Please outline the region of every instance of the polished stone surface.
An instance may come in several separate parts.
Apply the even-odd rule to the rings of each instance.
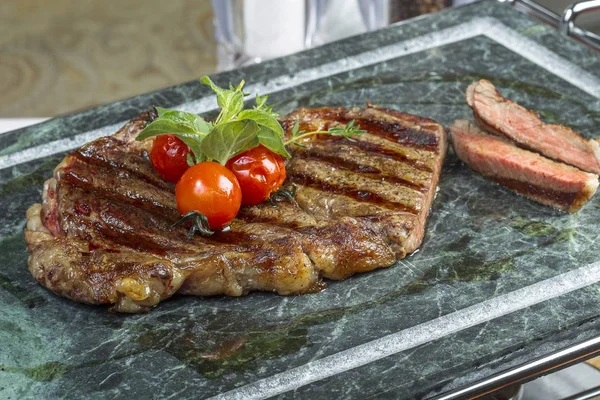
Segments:
[[[201,99],[209,94],[207,88],[193,82],[1,135],[0,157],[0,273],[0,398],[73,397],[97,398],[156,397],[205,398],[225,392],[225,397],[340,398],[357,397],[421,398],[453,390],[500,371],[600,334],[600,269],[598,251],[600,204],[597,196],[576,215],[565,215],[518,196],[474,174],[449,154],[421,250],[392,267],[333,283],[322,293],[296,297],[282,297],[258,292],[242,298],[172,298],[148,314],[127,316],[110,314],[106,308],[80,305],[55,296],[36,284],[28,273],[23,235],[25,209],[40,198],[42,185],[67,150],[83,141],[108,132],[114,126],[155,104],[209,112],[212,103]],[[244,78],[250,85],[267,90],[281,114],[300,106],[376,104],[433,118],[445,124],[471,115],[464,101],[464,90],[474,80],[484,77],[493,81],[504,95],[538,111],[548,121],[567,124],[588,137],[598,136],[600,120],[600,56],[493,0],[450,10],[317,49],[217,76],[219,84]]]

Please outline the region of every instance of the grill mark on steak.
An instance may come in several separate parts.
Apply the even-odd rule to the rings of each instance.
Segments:
[[[431,120],[397,112],[387,109],[370,105],[365,109],[354,109],[348,110],[340,108],[298,109],[281,120],[282,125],[289,136],[292,128],[296,122],[299,122],[299,129],[307,131],[326,130],[333,126],[338,126],[348,122],[353,119],[360,125],[371,126],[372,130],[360,137],[356,137],[351,141],[344,138],[325,135],[316,135],[306,139],[303,143],[315,141],[335,142],[342,140],[348,145],[355,146],[362,150],[371,151],[379,155],[384,154],[400,161],[412,164],[417,168],[432,172],[435,168],[436,153],[446,145],[439,143],[434,129],[430,131],[425,128],[439,125]],[[400,132],[394,132],[394,128],[400,130]]]
[[[381,144],[377,143],[373,143],[365,140],[355,139],[352,142],[344,138],[335,137],[318,138],[323,141],[344,141],[344,144],[358,149],[370,154],[386,157],[392,160],[399,161],[409,165],[412,167],[421,171],[430,172],[430,173],[434,171],[431,167],[421,160],[409,157],[407,155],[399,153],[393,149],[387,148]]]
[[[324,154],[320,151],[312,148],[303,153],[303,159],[309,161],[316,161],[322,163],[327,163],[333,167],[361,174],[368,176],[368,174],[379,174],[382,172],[377,168],[362,164],[358,162],[346,160],[344,158],[334,154]],[[296,151],[292,154],[298,154]],[[412,185],[412,182],[407,184]]]
[[[67,211],[62,217],[72,224],[64,230],[71,231],[78,229],[86,240],[90,238],[85,233],[94,230],[101,238],[109,240],[122,246],[159,255],[165,255],[169,252],[179,250],[188,252],[201,251],[203,246],[214,243],[235,245],[236,251],[259,251],[264,240],[259,234],[249,234],[245,232],[236,230],[236,223],[228,232],[218,232],[214,235],[209,237],[195,236],[192,241],[187,241],[187,228],[183,227],[171,228],[171,224],[179,218],[170,219],[157,213],[148,214],[143,212],[137,207],[118,196],[106,196],[96,193],[85,207],[100,211],[94,215],[90,215]],[[253,222],[277,222],[277,226],[270,226],[271,231],[278,231],[283,238],[272,242],[280,247],[282,240],[287,242],[289,233],[279,219],[274,218],[270,221],[263,218],[256,218]],[[72,186],[62,191],[75,199],[86,197],[84,191],[80,188]],[[67,201],[63,198],[63,205],[68,205]],[[65,207],[70,210],[78,207]],[[163,234],[169,232],[168,237]]]
[[[229,249],[237,251],[256,251],[260,246],[262,239],[257,235],[251,235],[242,231],[235,231],[231,229],[226,232],[217,232],[209,238],[197,235],[191,240],[187,239],[188,227],[172,227],[173,222],[177,220],[179,216],[173,219],[159,213],[150,213],[127,202],[122,201],[117,197],[106,197],[101,194],[95,193],[91,196],[82,188],[69,185],[61,191],[69,194],[61,199],[64,206],[62,218],[68,226],[64,230],[78,234],[82,239],[91,240],[96,236],[89,232],[94,231],[101,238],[120,246],[160,255],[165,255],[172,251],[193,253],[206,252],[209,247],[229,245]],[[77,206],[71,206],[81,198],[87,198],[86,208],[95,211],[88,213],[81,213],[77,211]]]
[[[307,211],[301,208],[296,201],[297,197],[294,201],[289,201],[279,202],[274,206],[267,202],[251,207],[242,207],[239,212],[236,218],[248,222],[257,222],[277,224],[279,226],[294,229],[305,226],[315,226],[321,223]],[[297,186],[297,193],[304,189]]]
[[[329,143],[323,144],[317,141],[312,141],[308,147],[292,146],[294,147],[291,151],[293,155],[298,156],[306,160],[325,162],[337,168],[343,169],[357,173],[370,178],[379,179],[405,186],[421,191],[426,191],[429,186],[429,182],[431,174],[415,168],[410,164],[403,163],[396,160],[390,160],[378,154],[362,152],[351,146],[342,143],[334,144]]]
[[[342,108],[326,108],[308,110],[300,109],[304,114],[303,123],[299,125],[301,130],[326,130],[333,125],[346,124],[353,119],[363,129],[374,135],[381,137],[389,141],[411,147],[435,152],[440,149],[439,135],[421,130],[421,125],[439,125],[433,120],[402,113],[392,110],[367,104],[367,108],[349,112]],[[282,124],[285,130],[291,130],[294,122],[284,120]],[[390,117],[382,119],[382,114]]]
[[[362,118],[358,118],[354,120],[362,129],[367,130],[370,134],[378,136],[390,141],[404,145],[435,152],[439,147],[439,137],[431,134],[423,134],[417,130],[398,123],[392,123]]]
[[[281,121],[289,129],[298,118],[303,126],[334,125],[360,118],[386,121],[382,125],[403,127],[397,137],[406,137],[410,144],[399,143],[391,131],[378,134],[365,134],[354,141],[320,135],[305,142],[307,154],[299,150],[286,166],[290,179],[313,179],[314,188],[299,184],[295,200],[272,207],[267,204],[242,209],[227,231],[218,232],[209,237],[197,236],[188,241],[186,227],[169,228],[178,217],[172,185],[162,181],[153,170],[146,154],[153,140],[138,142],[134,138],[146,124],[148,114],[143,114],[129,123],[111,138],[98,139],[66,157],[45,186],[43,207],[33,206],[28,212],[28,228],[25,233],[30,254],[29,269],[38,282],[59,294],[83,302],[113,304],[116,311],[133,312],[144,311],[178,291],[183,294],[206,295],[224,294],[238,296],[253,290],[265,290],[285,294],[308,293],[324,286],[322,278],[343,279],[353,274],[389,266],[419,246],[446,149],[444,128],[429,120],[371,106],[364,110],[337,108],[333,115],[327,108],[314,110],[299,109]],[[418,134],[426,135],[422,141],[431,151],[420,147]],[[439,137],[436,147],[430,135]],[[47,222],[51,233],[44,227]]]
[[[325,221],[340,218],[345,216],[354,217],[361,217],[365,215],[386,213],[401,214],[401,212],[390,210],[378,203],[366,202],[357,202],[354,198],[340,194],[325,192],[309,187],[300,186],[296,195],[296,201],[301,208],[313,216],[319,221]],[[403,213],[403,215],[409,215],[414,218],[416,214],[408,213]]]
[[[165,190],[170,191],[174,191],[174,184],[164,180],[156,173],[152,166],[145,157],[141,157],[127,152],[123,148],[123,142],[113,137],[106,137],[87,144],[72,153],[70,157],[80,160],[81,162],[104,168],[104,170],[113,170],[126,172],[129,176],[134,177]]]
[[[370,192],[375,193],[386,201],[394,203],[400,203],[406,206],[419,210],[423,200],[423,194],[415,190],[408,187],[393,184],[379,179],[375,179],[351,172],[324,162],[315,161],[309,162],[306,159],[296,158],[288,161],[289,171],[289,176],[301,179],[308,177],[312,179],[310,186],[316,188],[322,185],[330,185],[349,192],[355,190]]]
[[[414,148],[433,152],[437,150],[439,146],[439,139],[436,135],[430,134],[424,134],[420,131],[396,122],[392,122],[370,119],[372,118],[356,117],[354,118],[346,117],[335,120],[336,124],[327,123],[323,124],[321,129],[326,130],[333,126],[340,124],[347,124],[352,120],[364,130],[368,131],[370,135],[375,135],[393,143],[397,143]],[[300,127],[301,131],[310,129],[310,124]],[[325,114],[319,118],[329,118],[329,115]]]
[[[62,208],[61,215],[63,222],[62,230],[75,234],[83,239],[90,240],[95,236],[91,231],[98,234],[102,239],[107,239],[120,245],[157,254],[163,254],[167,251],[187,248],[192,243],[187,241],[185,229],[170,230],[172,222],[164,218],[161,214],[144,212],[144,210],[114,198],[109,198],[97,192],[91,192],[65,182],[60,188]],[[74,205],[79,203],[80,199],[86,199],[86,207],[93,211],[89,213],[80,213]],[[163,233],[171,232],[168,238]]]
[[[313,154],[307,155],[303,159],[307,161],[313,161],[318,162],[323,165],[327,164],[334,168],[352,172],[370,179],[374,179],[407,187],[421,192],[426,191],[429,187],[416,184],[408,180],[386,174],[374,167],[366,166],[362,164],[344,160],[344,159],[333,155]]]
[[[409,212],[414,214],[419,211],[416,207],[408,206],[399,202],[393,202],[378,194],[370,191],[355,189],[321,181],[308,174],[300,172],[293,172],[288,175],[288,180],[320,191],[339,194],[350,197],[357,201],[375,203],[390,210]]]
[[[127,171],[119,168],[111,169],[105,166],[87,164],[75,156],[59,174],[59,178],[76,186],[80,186],[92,191],[96,191],[107,198],[124,202],[169,216],[175,221],[180,217],[177,209],[172,189],[168,191],[158,185],[154,185],[151,181],[138,179]]]

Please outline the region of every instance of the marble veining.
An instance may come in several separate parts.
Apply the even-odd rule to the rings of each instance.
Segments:
[[[596,197],[576,215],[562,214],[518,196],[473,173],[449,153],[421,249],[393,267],[331,283],[327,291],[293,298],[257,292],[242,298],[206,298],[174,297],[148,314],[127,316],[110,314],[105,307],[85,306],[57,297],[35,283],[27,270],[27,254],[22,233],[26,207],[40,200],[42,185],[69,148],[113,130],[122,122],[154,104],[209,113],[213,105],[207,90],[195,81],[1,135],[0,161],[0,284],[0,398],[164,398],[255,397],[306,398],[357,397],[424,398],[454,390],[505,369],[586,340],[600,334],[600,272],[598,255],[600,202]],[[599,55],[497,1],[484,2],[443,12],[294,55],[216,76],[218,83],[245,79],[259,89],[269,91],[276,110],[282,114],[301,106],[362,106],[366,101],[432,118],[447,125],[455,119],[471,117],[463,94],[473,80],[489,78],[505,96],[538,111],[546,121],[567,124],[588,137],[600,137]],[[439,43],[423,42],[422,37],[443,39]],[[478,26],[491,27],[478,32],[469,29]]]
[[[490,299],[469,307],[386,336],[281,373],[214,397],[214,399],[262,399],[290,391],[311,383],[387,357],[477,325],[482,324],[505,315],[590,285],[600,281],[600,262],[595,263]]]

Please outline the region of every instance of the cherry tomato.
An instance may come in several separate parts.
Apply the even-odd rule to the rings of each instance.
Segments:
[[[234,174],[228,169],[216,162],[202,162],[189,168],[177,183],[175,190],[177,206],[182,215],[192,211],[198,211],[206,216],[211,229],[223,229],[237,214],[241,205],[242,193],[240,186]]]
[[[258,204],[269,198],[273,192],[277,191],[281,186],[286,177],[286,172],[283,158],[279,155],[260,145],[236,156],[232,158],[226,163],[226,167],[230,169],[235,175],[239,182],[242,192],[242,205],[249,206]]]
[[[154,168],[161,177],[166,180],[175,183],[179,180],[184,173],[189,167],[187,163],[187,155],[190,151],[189,147],[180,139],[173,135],[160,135],[155,138],[150,154],[150,158]]]

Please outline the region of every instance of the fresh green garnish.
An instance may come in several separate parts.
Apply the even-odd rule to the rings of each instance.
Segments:
[[[158,135],[173,134],[183,141],[192,151],[187,160],[189,165],[205,161],[216,161],[223,165],[231,158],[261,144],[273,152],[287,158],[291,157],[285,146],[293,143],[301,145],[298,141],[311,135],[320,134],[349,137],[365,133],[352,121],[344,127],[333,127],[325,131],[304,132],[299,130],[297,122],[294,126],[291,139],[284,142],[284,131],[277,119],[279,115],[272,110],[272,106],[267,105],[268,96],[256,96],[256,105],[251,109],[244,109],[244,98],[247,94],[243,92],[244,80],[235,87],[230,85],[229,89],[222,88],[213,83],[208,76],[204,76],[199,81],[212,88],[217,97],[217,103],[221,109],[219,114],[214,122],[208,122],[196,114],[156,107],[157,117],[144,128],[135,140],[142,140]]]
[[[217,102],[221,110],[218,116],[214,122],[208,122],[196,114],[156,107],[157,118],[146,126],[135,139],[142,140],[158,135],[171,134],[176,136],[189,146],[193,154],[188,157],[188,164],[193,164],[204,161],[214,161],[224,164],[232,157],[262,144],[270,150],[284,157],[291,157],[283,143],[284,132],[277,119],[278,115],[266,103],[268,96],[256,96],[256,106],[252,109],[244,109],[244,103],[243,80],[235,88],[231,85],[229,89],[221,88],[213,83],[208,76],[204,76],[200,81],[213,89],[217,96]]]
[[[303,130],[299,132],[299,121],[296,121],[291,131],[292,135],[290,139],[284,142],[284,145],[297,144],[295,145],[304,146],[300,143],[298,141],[312,135],[321,134],[327,134],[333,136],[340,136],[350,138],[353,136],[358,136],[367,132],[365,130],[361,130],[359,126],[355,124],[355,120],[351,120],[349,123],[344,126],[339,126],[331,127],[327,130],[323,130],[311,131],[307,132]]]
[[[136,140],[143,140],[147,138],[168,133],[175,135],[190,147],[197,160],[203,154],[199,147],[202,140],[215,127],[211,123],[206,121],[196,114],[173,110],[155,107],[158,117],[144,128],[136,138]],[[188,160],[188,163],[193,160]]]
[[[243,152],[259,145],[259,139],[257,134],[260,129],[259,125],[253,120],[235,120],[228,122],[219,124],[204,138],[200,144],[200,149],[203,155],[207,155],[209,160],[218,162],[223,165],[232,157]]]

